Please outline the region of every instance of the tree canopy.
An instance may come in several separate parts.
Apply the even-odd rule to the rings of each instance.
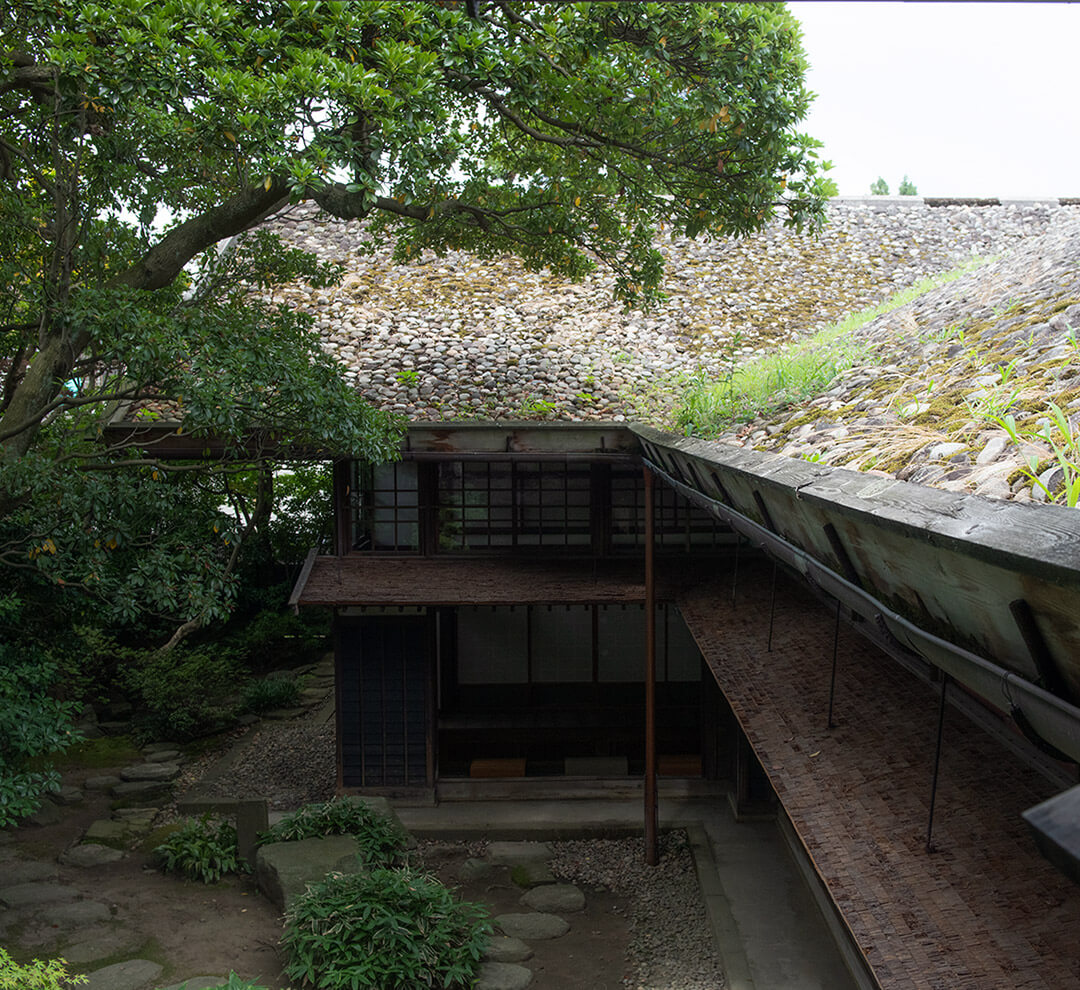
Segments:
[[[598,263],[613,266],[620,300],[659,300],[663,265],[652,241],[660,223],[693,236],[734,235],[760,228],[779,209],[799,229],[820,225],[829,184],[812,140],[796,130],[809,105],[798,25],[781,4],[418,2],[414,3],[205,0],[23,0],[0,11],[0,457],[0,558],[91,589],[153,571],[157,607],[189,620],[221,592],[230,551],[210,503],[168,539],[164,519],[180,497],[176,469],[148,451],[133,452],[101,440],[103,422],[122,402],[152,418],[166,401],[189,433],[237,442],[257,431],[278,441],[378,459],[392,456],[401,424],[367,407],[347,385],[302,316],[263,302],[267,287],[297,279],[325,285],[338,273],[259,229],[263,221],[304,200],[339,218],[366,218],[374,241],[392,238],[399,260],[460,247],[486,256],[515,253],[529,266],[579,278]],[[191,586],[207,575],[219,584],[209,593]]]

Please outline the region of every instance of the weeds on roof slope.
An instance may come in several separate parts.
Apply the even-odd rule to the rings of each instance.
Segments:
[[[871,320],[906,304],[932,290],[957,279],[991,259],[978,258],[948,272],[922,280],[874,306],[850,315],[812,336],[741,366],[735,363],[733,348],[727,373],[719,380],[701,372],[691,378],[674,410],[674,426],[686,434],[707,438],[717,436],[736,423],[747,421],[814,397],[824,391],[839,373],[867,359],[868,344],[854,339],[855,332]]]

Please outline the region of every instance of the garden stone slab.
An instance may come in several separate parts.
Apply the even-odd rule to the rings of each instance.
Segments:
[[[513,963],[493,962],[483,962],[479,968],[477,981],[474,985],[475,990],[524,990],[532,981],[532,972],[525,967]]]
[[[16,909],[67,900],[74,900],[82,894],[77,888],[52,882],[30,882],[10,886],[0,889],[0,904],[12,909]]]
[[[105,736],[120,736],[127,735],[131,730],[131,723],[127,721],[103,721],[98,723],[98,728]]]
[[[535,911],[554,914],[575,913],[584,910],[586,900],[582,891],[574,885],[566,884],[551,884],[532,888],[520,898],[523,905]]]
[[[139,799],[149,801],[167,794],[170,790],[168,782],[154,781],[130,781],[119,783],[112,788],[112,793],[115,797],[123,799]]]
[[[523,862],[550,859],[553,851],[548,843],[525,841],[521,842],[499,841],[490,843],[487,848],[486,855],[491,862],[503,865],[513,866]]]
[[[182,762],[182,754],[177,750],[163,750],[143,754],[147,764],[166,763],[177,763]]]
[[[315,838],[266,844],[258,848],[255,864],[255,879],[260,890],[279,910],[287,911],[296,897],[304,893],[308,884],[320,881],[330,872],[353,874],[363,871],[358,857],[359,844],[355,836],[329,836],[324,838]]]
[[[493,962],[508,963],[519,963],[527,960],[533,956],[533,951],[522,939],[504,935],[495,935],[490,938],[483,955],[484,960]]]
[[[59,905],[50,905],[37,913],[47,922],[63,929],[73,928],[78,929],[97,923],[111,920],[113,916],[108,906],[100,902],[91,900],[83,900]]]
[[[547,860],[534,860],[518,863],[511,868],[511,878],[518,886],[528,888],[554,884],[556,879]]]
[[[88,778],[84,780],[83,785],[86,790],[103,791],[111,790],[112,788],[121,783],[121,778],[114,775],[103,775]]]
[[[531,913],[510,913],[497,916],[493,920],[493,924],[506,935],[529,941],[537,941],[555,939],[563,936],[569,931],[570,925],[565,919],[551,914],[535,912]]]
[[[144,756],[153,753],[165,751],[180,751],[182,747],[178,743],[170,741],[160,741],[153,743],[149,743],[143,746],[140,751]]]
[[[58,806],[50,801],[44,801],[39,809],[25,819],[24,823],[42,827],[57,824],[62,820],[62,815]]]
[[[128,827],[130,833],[143,833],[149,831],[157,814],[156,809],[148,813],[146,812],[136,815],[128,815],[118,819],[118,821]]]
[[[125,856],[124,851],[96,843],[81,843],[67,849],[59,858],[59,862],[64,865],[85,868],[91,868],[117,862]]]
[[[124,820],[144,818],[152,818],[156,816],[160,809],[157,807],[150,806],[148,807],[131,807],[119,809],[113,812],[113,818],[117,820]]]
[[[84,836],[84,842],[103,844],[107,845],[112,843],[123,842],[129,837],[131,830],[127,822],[110,820],[95,820],[88,828]]]
[[[36,860],[19,860],[6,864],[3,869],[3,876],[6,885],[11,886],[43,881],[56,881],[58,872],[55,864]]]
[[[171,781],[179,774],[179,764],[171,763],[149,762],[125,768],[119,772],[123,781]]]
[[[163,966],[149,960],[135,959],[111,965],[87,974],[87,982],[83,985],[82,990],[142,990],[143,986],[157,979],[163,971]]]
[[[69,785],[64,785],[56,792],[49,795],[49,799],[55,804],[62,806],[74,805],[83,802],[85,796],[80,788]]]
[[[456,872],[458,879],[464,882],[488,879],[494,875],[497,869],[496,865],[491,863],[486,860],[473,857],[465,860],[458,868]]]
[[[228,977],[196,976],[161,989],[162,990],[204,990],[228,984]]]
[[[72,934],[77,940],[63,945],[59,953],[74,968],[88,965],[115,955],[136,950],[144,940],[141,935],[122,926],[109,929],[97,925],[97,930],[88,932],[84,930]]]

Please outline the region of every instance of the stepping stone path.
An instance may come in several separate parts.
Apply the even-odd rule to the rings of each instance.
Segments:
[[[118,776],[108,775],[87,778],[83,784],[84,790],[105,791],[129,805],[114,810],[110,819],[100,819],[91,823],[79,844],[74,845],[61,855],[63,865],[86,867],[105,865],[123,857],[125,849],[149,834],[160,808],[171,799],[171,783],[178,775],[184,758],[178,743],[160,742],[146,745],[141,752],[143,762],[121,769]]]
[[[526,912],[501,914],[492,920],[497,933],[492,937],[479,971],[476,990],[524,990],[532,981],[532,972],[525,964],[533,954],[528,942],[560,938],[570,930],[570,923],[561,915],[578,913],[585,908],[585,895],[574,885],[556,883],[550,867],[552,851],[548,844],[537,842],[493,842],[488,845],[485,858],[467,860],[459,873],[475,878],[487,876],[499,867],[509,868],[512,879],[525,890],[520,902]]]
[[[87,974],[87,981],[83,986],[83,990],[139,990],[159,977],[163,971],[163,966],[150,960],[135,959],[114,964],[91,972]]]

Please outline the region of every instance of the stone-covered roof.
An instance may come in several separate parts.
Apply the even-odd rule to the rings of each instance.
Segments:
[[[1080,248],[1080,210],[1050,202],[936,206],[894,199],[832,200],[822,237],[799,236],[778,223],[749,238],[692,242],[667,235],[659,246],[667,260],[666,303],[653,312],[625,311],[611,298],[612,276],[601,269],[581,284],[526,270],[515,258],[487,260],[456,252],[395,265],[387,247],[372,251],[362,223],[330,220],[301,205],[275,223],[288,241],[347,268],[341,284],[329,290],[289,285],[272,297],[312,314],[324,347],[343,361],[349,378],[374,404],[418,421],[645,421],[662,425],[688,378],[700,372],[714,377],[934,274],[954,268],[977,255],[999,259],[867,325],[861,332],[873,359],[845,373],[824,396],[727,431],[719,440],[996,497],[1032,497],[1031,485],[1015,477],[1025,455],[988,418],[970,415],[970,402],[990,412],[1010,374],[1029,409],[1066,393],[1071,386],[1069,326],[1080,321],[1080,285],[1074,285]]]
[[[1026,237],[1045,231],[1064,209],[1053,204],[931,208],[924,204],[835,200],[828,207],[829,222],[819,240],[793,233],[778,222],[749,238],[694,241],[670,236],[659,245],[667,260],[666,303],[655,312],[625,311],[612,298],[612,276],[602,269],[580,284],[527,270],[514,258],[486,260],[455,251],[441,258],[428,253],[418,262],[394,265],[386,248],[368,256],[363,223],[335,221],[301,207],[277,224],[288,241],[347,268],[342,284],[326,291],[289,286],[273,296],[313,315],[325,347],[341,358],[359,389],[375,403],[418,420],[469,419],[559,419],[650,418],[683,376],[702,370],[722,374],[733,354],[740,361],[822,327],[846,313],[878,301],[928,275],[948,270],[976,255],[998,254]]]

